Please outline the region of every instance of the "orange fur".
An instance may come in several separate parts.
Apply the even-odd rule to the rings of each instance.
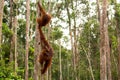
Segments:
[[[40,41],[42,49],[40,54],[39,57],[39,63],[40,63],[42,67],[41,72],[41,74],[44,74],[47,70],[49,66],[50,66],[52,62],[53,50],[51,46],[49,44],[47,40],[46,40],[41,28],[49,23],[51,19],[51,16],[45,12],[45,11],[39,3],[38,2],[38,6],[40,11],[40,17],[37,18],[38,27],[40,36]]]
[[[41,72],[41,74],[44,74],[47,70],[47,68],[51,65],[52,61],[53,51],[52,47],[51,47],[45,38],[45,36],[44,36],[42,31],[40,27],[39,30],[41,43],[44,43],[40,45],[42,46],[42,50],[39,57],[39,63],[40,63],[42,67]]]
[[[38,6],[40,11],[40,17],[37,18],[38,27],[40,36],[40,39],[41,43],[40,41],[42,49],[40,54],[39,57],[39,63],[40,63],[42,67],[41,72],[41,74],[44,74],[47,70],[49,66],[50,66],[52,62],[53,50],[51,46],[49,44],[47,40],[46,40],[41,28],[43,28],[41,27],[47,25],[50,21],[51,20],[51,16],[45,12],[45,11],[39,3],[38,2]]]
[[[46,13],[45,11],[39,3],[38,2],[39,12],[40,10],[40,15],[37,19],[37,23],[39,24],[39,27],[45,26],[49,23],[51,19],[51,15]]]
[[[44,48],[40,54],[39,59],[39,61],[42,67],[41,72],[41,74],[44,74],[47,70],[47,68],[51,65],[52,61],[52,55],[49,55],[49,51],[46,51]]]

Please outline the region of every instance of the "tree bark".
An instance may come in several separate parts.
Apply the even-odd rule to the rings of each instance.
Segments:
[[[14,54],[14,56],[15,60],[14,58],[15,62],[14,69],[16,76],[17,74],[17,19],[18,18],[14,17],[13,22],[15,32],[14,30],[14,37],[15,47],[14,51],[15,49]]]
[[[116,28],[117,26],[117,30],[118,42],[118,80],[120,80],[120,22],[118,21],[117,20],[117,24]]]
[[[73,31],[74,37],[74,41],[73,46],[74,44],[73,48],[74,54],[73,52],[74,56],[74,70],[75,76],[75,80],[78,80],[77,75],[77,61],[78,63],[77,58],[78,58],[77,53],[77,44],[76,31],[76,27],[75,16],[74,19],[74,33]]]
[[[98,20],[100,23],[100,7],[99,0],[97,0],[97,6],[98,16]]]
[[[30,0],[26,0],[26,11],[27,9],[26,14],[26,48],[25,61],[25,80],[28,80],[28,71],[29,73],[28,66],[28,62],[29,48],[29,34],[30,20]]]
[[[10,50],[10,62],[13,62],[14,61],[13,69],[16,75],[17,75],[17,70],[16,72],[17,68],[17,21],[16,12],[14,16],[13,14],[13,0],[10,0],[10,26],[9,26],[11,30],[13,33],[13,34],[10,39],[11,43],[10,47],[11,45]]]
[[[2,24],[3,14],[4,4],[4,0],[1,0],[0,5],[0,48],[1,50],[1,46],[2,34]]]
[[[100,18],[100,79],[103,80],[108,80],[106,79],[111,80],[112,80],[111,75],[111,68],[110,53],[109,39],[108,34],[108,21],[107,12],[108,2],[107,4],[108,1],[107,0],[103,0],[102,10],[102,14],[99,15],[101,15]]]
[[[59,65],[60,63],[59,67],[61,68],[59,68],[60,72],[60,79],[58,80],[63,80],[62,77],[62,70],[61,57],[61,40],[59,40],[59,46],[60,44],[59,49]]]
[[[117,45],[118,53],[118,80],[120,80],[120,20],[117,15],[116,17],[115,15],[116,21],[116,28],[117,34],[118,46]],[[116,6],[115,10],[115,14],[116,14],[120,15],[119,13],[119,9],[118,11]]]
[[[40,36],[39,33],[38,28],[37,24],[38,25],[37,23],[36,27],[35,31],[36,29],[35,34],[35,47],[34,60],[34,80],[39,80],[39,74],[38,76],[39,72],[39,61],[38,63],[39,54],[40,50],[39,49],[40,45],[39,47],[38,42],[40,41],[38,36]]]
[[[51,74],[52,70],[51,72],[51,65],[50,67],[47,74],[47,80],[52,80],[52,72]],[[48,24],[47,27],[48,31],[47,35],[48,41],[50,39],[51,29],[50,24]],[[50,13],[51,11],[51,0],[48,0],[48,8],[47,12]]]
[[[38,43],[40,40],[41,39],[37,36],[41,36],[39,34],[38,25],[36,21],[35,35],[35,46],[34,59],[34,72],[33,79],[36,80],[42,80],[40,79],[39,78],[39,74],[40,72],[39,71],[40,67],[39,69],[40,66],[38,60],[40,51],[40,47],[39,49],[40,45],[38,45]],[[38,15],[39,11],[38,8],[39,10],[39,8],[37,6],[37,12],[36,12],[38,17],[39,13]]]
[[[77,66],[78,64],[77,63],[78,63],[78,53],[77,53],[77,49],[78,47],[77,47],[77,31],[76,31],[78,29],[76,28],[76,11],[75,11],[75,7],[77,6],[77,4],[75,6],[73,6],[74,5],[72,0],[72,8],[74,12],[73,12],[75,15],[73,17],[74,24],[73,24],[73,37],[74,37],[74,40],[73,39],[74,43],[73,43],[73,55],[74,55],[74,74],[75,74],[75,80],[78,80],[77,72],[79,72],[77,71]],[[76,3],[77,3],[77,2]]]
[[[114,1],[115,5],[115,13],[116,25],[117,37],[118,43],[117,47],[118,51],[118,80],[120,80],[120,20],[118,16],[120,16],[119,11],[117,8],[117,0]]]
[[[102,15],[100,14],[100,80],[107,80],[107,72],[106,72],[106,54],[104,50],[105,50],[105,46],[104,43],[105,43],[105,35],[104,32],[106,31],[104,30],[104,23],[103,23],[104,22],[104,17],[105,15],[103,11]],[[104,7],[103,7],[103,10],[104,10]],[[103,5],[104,6],[104,5]]]
[[[106,59],[107,60],[107,77],[108,77],[108,80],[112,80],[112,76],[111,76],[111,59],[110,59],[110,44],[109,44],[109,35],[108,35],[108,16],[107,16],[108,1],[106,0],[103,1],[103,6],[104,6],[104,9],[103,9],[103,15],[104,15],[104,18],[103,19],[105,19],[103,20],[105,23],[104,24],[105,33],[104,34],[105,34],[105,43],[104,43],[105,44],[105,53],[106,53],[106,57],[107,59]],[[105,21],[104,20],[105,20]]]
[[[13,34],[10,38],[10,45],[11,43],[10,47],[11,45],[10,50],[10,57],[9,61],[12,62],[13,60],[14,47],[14,36]],[[11,31],[13,31],[13,0],[10,0],[10,23],[9,28],[10,26]]]

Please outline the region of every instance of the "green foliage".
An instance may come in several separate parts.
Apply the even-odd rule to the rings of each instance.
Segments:
[[[8,9],[7,11],[8,7],[6,4],[4,7],[4,14],[8,14]]]
[[[9,21],[8,17],[9,17],[8,13],[9,15],[8,6],[9,5],[4,5],[4,12],[3,19],[3,23],[8,23]]]
[[[99,65],[99,55],[100,57],[99,52],[99,45],[98,47],[99,41],[98,43],[99,37],[99,25],[97,23],[95,18],[94,17],[90,17],[92,18],[89,18],[88,22],[87,22],[82,26],[84,26],[81,34],[82,35],[79,39],[80,48],[79,46],[80,53],[79,54],[81,58],[80,61],[80,69],[79,69],[80,71],[78,72],[82,80],[85,80],[86,78],[90,79],[91,74],[89,70],[89,69],[88,65],[89,67],[88,61],[86,55],[87,53],[88,55],[88,51],[89,49],[91,54],[90,56],[91,60],[91,64],[94,64]],[[98,80],[99,78],[99,73],[100,75],[99,68],[96,68],[100,66],[98,66],[92,65],[93,71],[95,78],[95,80]],[[91,45],[90,46],[90,47],[87,46]],[[85,75],[87,76],[84,76]]]
[[[29,47],[29,53],[33,53],[32,54],[34,53],[34,48],[33,47]]]
[[[26,25],[25,20],[21,19],[18,20],[19,26],[17,33],[19,38],[23,43],[24,45],[25,43],[25,39],[26,33],[25,35],[26,28],[24,27],[26,27],[25,23]]]
[[[63,80],[75,80],[75,76],[73,75],[77,75],[78,79],[83,80],[92,80],[90,71],[89,70],[89,64],[87,59],[86,54],[89,50],[91,54],[90,57],[93,70],[93,75],[94,73],[95,80],[99,80],[100,78],[100,65],[99,67],[100,61],[100,55],[99,50],[100,46],[99,39],[100,41],[99,34],[99,26],[97,16],[96,17],[97,13],[92,13],[92,15],[95,15],[91,17],[91,6],[93,6],[97,8],[96,2],[90,4],[88,0],[59,0],[52,1],[50,2],[46,0],[41,0],[42,4],[46,11],[49,11],[52,15],[52,19],[50,26],[51,26],[50,35],[50,45],[51,43],[54,51],[54,54],[51,68],[52,72],[52,80],[58,80],[60,77],[60,54],[61,52],[61,56],[62,76]],[[26,28],[26,23],[25,19],[26,9],[26,5],[25,0],[15,0],[18,2],[13,3],[13,13],[12,15],[13,17],[17,15],[18,22],[17,31],[17,51],[18,55],[17,59],[18,67],[17,72],[17,76],[14,72],[14,71],[13,67],[14,63],[15,62],[9,63],[10,49],[10,38],[13,34],[13,33],[9,28],[10,18],[9,20],[10,14],[10,0],[6,0],[5,2],[3,19],[2,28],[2,44],[0,47],[0,80],[22,80],[24,79],[25,65],[25,46],[26,32],[25,34]],[[34,39],[35,34],[36,22],[36,3],[32,0],[30,4],[30,13],[31,11],[30,18],[30,36],[32,36],[32,40],[30,37],[29,48],[29,56],[28,60],[29,68],[29,80],[33,80],[34,62],[34,55],[35,49],[34,45],[35,37]],[[73,65],[73,55],[71,50],[66,49],[66,47],[62,45],[55,43],[58,43],[59,39],[63,38],[63,43],[69,42],[70,41],[68,36],[64,36],[62,30],[71,28],[73,31],[74,29],[74,25],[76,25],[76,32],[81,34],[76,36],[78,48],[77,55],[78,60],[76,64],[77,68],[76,67],[76,72],[74,72]],[[116,63],[117,63],[118,52],[117,51],[117,45],[118,45],[116,32],[115,28],[115,21],[109,20],[109,32],[111,52],[111,56],[112,76],[114,80],[118,79]],[[115,17],[118,21],[119,23],[120,21],[120,4],[115,3],[117,4],[114,4],[116,12],[113,18]],[[45,33],[49,31],[48,30],[45,26],[44,29]],[[68,7],[69,13],[66,12],[67,7]],[[114,1],[115,0],[111,0],[112,6]],[[82,8],[80,8],[81,6],[82,4]],[[70,22],[69,20],[68,18],[70,18]],[[71,32],[72,34],[73,36],[73,32]],[[74,38],[74,36],[71,37]],[[73,23],[75,22],[76,24]]]
[[[7,80],[11,79],[16,80],[21,79],[21,76],[17,75],[15,75],[14,70],[13,72],[12,65],[14,64],[7,64],[3,61],[5,60],[0,60],[0,80]]]
[[[120,21],[120,4],[116,4],[115,9],[116,11],[115,16],[118,21]]]
[[[2,46],[2,51],[0,55],[1,55],[4,59],[7,64],[9,60],[10,48],[10,44],[8,43],[3,43]]]
[[[2,32],[2,33],[6,38],[10,38],[13,34],[13,33],[9,28],[6,23],[3,23]]]
[[[86,4],[88,4],[88,0],[81,0],[81,3]]]
[[[109,31],[110,43],[111,46],[113,46],[111,47],[115,49],[117,46],[118,45],[116,33],[115,31],[116,29],[111,26],[109,26],[108,31]]]
[[[53,80],[55,80],[59,78],[59,73],[60,75],[59,68],[60,68],[59,65],[59,56],[60,58],[59,53],[60,55],[59,50],[60,46],[56,44],[53,44],[54,51],[54,55],[52,65],[52,74]],[[70,55],[71,52],[62,46],[61,47],[61,63],[65,63],[61,65],[63,66],[61,67],[65,67],[61,70],[64,71],[63,74],[64,74],[63,77],[64,78],[66,79],[66,75],[65,72],[67,72],[68,72],[67,65],[72,65],[70,64],[72,63],[68,61],[71,61],[71,53]],[[71,66],[69,66],[69,67],[70,67]],[[71,69],[70,68],[70,70],[71,70]]]
[[[56,26],[54,29],[53,27],[52,34],[53,39],[57,40],[61,38],[63,34],[63,32],[59,29],[61,28]]]

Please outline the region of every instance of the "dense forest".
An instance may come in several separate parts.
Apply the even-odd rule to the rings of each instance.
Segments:
[[[0,80],[120,80],[120,0],[0,0]],[[35,19],[40,15],[38,5],[37,7],[37,2],[41,2],[40,3],[47,13],[51,14],[52,17],[50,23],[42,28],[46,41],[50,44],[53,49],[53,54],[51,66],[47,70],[46,74],[41,74],[41,66],[38,60],[40,54],[42,50],[41,46],[42,42],[40,40],[40,36],[38,28],[38,24]]]

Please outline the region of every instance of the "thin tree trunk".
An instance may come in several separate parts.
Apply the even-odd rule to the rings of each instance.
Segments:
[[[15,73],[16,74],[17,74],[17,70],[16,72],[17,68],[17,41],[16,40],[17,34],[16,30],[17,32],[17,19],[15,15],[13,15],[13,0],[10,0],[10,26],[9,26],[11,30],[12,32],[13,30],[13,34],[10,39],[11,43],[10,52],[10,62],[13,62],[14,60],[15,64],[13,65],[13,69]]]
[[[76,27],[75,18],[74,21],[74,33],[73,31],[74,35],[74,45],[73,43],[74,47],[73,49],[74,53],[74,68],[75,76],[75,80],[78,80],[77,75],[77,56],[78,58],[77,53],[77,45],[76,32]]]
[[[18,18],[14,17],[14,21],[13,26],[14,24],[14,31],[15,29],[14,34],[14,38],[15,42],[14,40],[15,44],[15,52],[14,50],[15,54],[14,52],[15,62],[15,66],[14,67],[16,76],[17,74],[17,19]]]
[[[72,75],[68,72],[70,72],[69,68],[70,70],[69,65],[69,61],[67,57],[67,80],[70,80],[69,76]]]
[[[0,3],[0,49],[1,51],[1,46],[2,34],[2,25],[3,13],[4,4],[4,0],[1,0]]]
[[[120,20],[118,16],[116,15],[120,15],[119,12],[119,10],[117,10],[117,5],[116,7],[117,3],[116,4],[117,0],[115,0],[114,4],[115,2],[115,12],[116,24],[117,37],[118,43],[117,50],[118,48],[118,80],[120,80]]]
[[[84,51],[88,61],[90,73],[91,73],[92,80],[96,80],[94,78],[93,71],[91,63],[90,54],[91,54],[89,50],[88,53],[86,49],[85,51],[85,49],[81,44],[81,46]],[[89,46],[89,48],[90,48],[90,47]]]
[[[120,22],[117,22],[118,26],[117,24],[117,29],[118,41],[118,80],[120,80]]]
[[[34,72],[33,79],[36,80],[42,80],[40,79],[39,78],[39,72],[40,74],[39,69],[40,66],[38,60],[40,51],[39,47],[40,47],[38,44],[38,43],[40,40],[41,39],[37,36],[41,36],[39,34],[38,25],[36,21],[35,35],[35,46],[34,59]],[[37,8],[37,16],[39,15],[38,12],[39,14],[38,6]]]
[[[88,58],[89,67],[92,78],[92,80],[95,80],[94,77],[93,71],[91,63],[91,60],[89,54],[90,54],[89,51],[87,56],[88,56],[87,60]]]
[[[81,64],[80,61],[81,56],[79,54],[79,49],[81,45],[79,41],[77,41],[77,50],[78,58],[77,56],[78,60],[77,66],[78,64],[77,69],[78,73],[77,77],[78,76],[78,80],[82,80],[79,78],[80,76],[80,66],[79,65]],[[79,28],[77,30],[78,34],[77,32],[77,37],[78,39],[81,35],[81,31],[82,33],[80,25]]]
[[[51,65],[50,67],[47,74],[47,80],[52,80],[52,76],[51,69]],[[47,35],[48,41],[50,38],[50,33],[51,35],[50,31],[51,33],[51,28],[49,23],[47,29],[48,27],[48,31]],[[48,5],[48,9],[47,12],[50,13],[51,11],[51,0],[47,0],[49,1]]]
[[[68,6],[68,4],[67,0],[65,0],[66,7],[68,19],[69,29],[69,33],[71,42],[71,46],[72,56],[73,54],[72,58],[73,66],[74,64],[74,58],[73,45],[72,33],[71,24],[70,14]],[[72,80],[74,77],[74,73],[70,74],[72,75]],[[74,69],[73,68],[73,70],[74,70]]]
[[[29,34],[30,20],[30,0],[27,0],[26,3],[26,11],[27,9],[26,14],[26,48],[25,61],[25,80],[28,80],[28,71],[29,73],[28,66],[28,62],[29,48]]]
[[[78,62],[78,58],[77,47],[77,34],[76,29],[77,31],[76,26],[76,17],[75,19],[76,15],[72,16],[75,17],[73,19],[74,23],[74,27],[72,28],[74,28],[73,33],[74,37],[73,35],[74,39],[73,48],[74,54],[73,52],[74,56],[74,68],[75,80],[78,80],[77,71],[78,73],[77,68],[78,63],[77,65]],[[74,5],[72,0],[72,8],[74,12],[72,13],[76,14],[75,9],[75,7],[78,5],[76,4],[74,8],[73,5]],[[76,1],[76,3],[77,3],[77,2]]]
[[[118,42],[118,49],[117,47],[118,51],[118,80],[120,80],[120,20],[117,15],[116,17],[115,15],[116,19],[116,24],[117,36],[118,40],[117,38]],[[116,9],[116,14],[118,14],[118,11]],[[119,15],[120,15],[120,14],[119,13]]]
[[[60,66],[59,64],[60,69],[59,67],[60,73],[60,79],[58,80],[63,80],[62,77],[62,70],[61,57],[61,40],[59,40],[59,62]]]
[[[10,60],[8,61],[12,62],[13,60],[13,55],[14,51],[13,53],[14,49],[14,36],[13,34],[10,38],[10,45],[11,43],[10,47],[11,45],[10,50]],[[12,32],[13,30],[13,0],[10,0],[10,26],[9,26]]]
[[[100,23],[100,16],[101,18],[100,13],[100,7],[99,0],[97,0],[97,6],[98,16],[98,20]]]
[[[95,80],[92,67],[91,62],[91,53],[90,49],[91,49],[90,37],[91,31],[89,27],[89,43],[88,50],[88,54],[86,55],[88,59],[89,67],[92,78],[92,80]]]
[[[34,80],[39,80],[39,74],[38,76],[39,72],[39,64],[38,60],[39,56],[38,58],[40,50],[39,49],[40,45],[39,47],[38,42],[40,41],[38,36],[40,36],[39,33],[38,28],[37,24],[38,25],[37,23],[36,27],[35,31],[36,29],[35,33],[36,31],[35,36],[35,47],[34,60]]]

